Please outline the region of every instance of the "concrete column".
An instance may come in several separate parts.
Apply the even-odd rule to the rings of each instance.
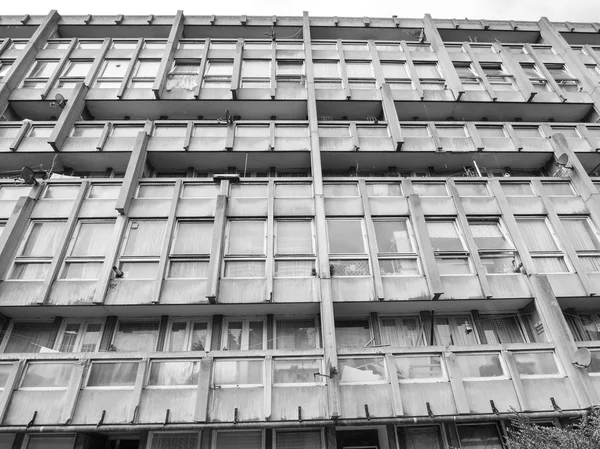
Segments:
[[[184,22],[183,10],[178,10],[175,16],[173,24],[167,40],[167,42],[155,81],[152,89],[157,100],[160,99],[166,83],[166,76],[174,58],[175,51],[177,48],[178,42],[183,34]]]
[[[127,215],[134,194],[137,187],[139,178],[141,177],[145,167],[149,135],[148,131],[144,130],[139,132],[133,147],[123,181],[119,196],[116,202],[115,208],[121,215]]]
[[[58,120],[48,141],[48,142],[55,151],[60,151],[66,139],[69,135],[76,121],[80,119],[82,113],[85,107],[85,98],[89,89],[89,88],[82,83],[77,83],[65,107],[62,111]]]

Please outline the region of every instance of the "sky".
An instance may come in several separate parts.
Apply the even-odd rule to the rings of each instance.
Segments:
[[[277,15],[300,16],[305,9],[313,16],[388,17],[395,15],[402,18],[421,18],[425,13],[429,13],[435,18],[506,20],[537,20],[544,15],[553,21],[600,22],[600,0],[406,0],[352,1],[328,0],[305,0],[301,2],[287,0],[265,0],[261,1],[233,0],[221,1],[181,0],[177,2],[152,0],[141,1],[105,0],[33,0],[21,1],[1,0],[0,15],[36,15],[45,14],[52,8],[64,15],[101,14],[164,15],[174,15],[177,9],[182,9],[187,15]]]

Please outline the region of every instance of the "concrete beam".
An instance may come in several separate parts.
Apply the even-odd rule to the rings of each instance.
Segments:
[[[80,117],[85,105],[85,99],[89,88],[79,81],[74,89],[64,109],[63,109],[59,118],[47,143],[56,151],[60,151],[64,142],[69,135],[75,123]]]

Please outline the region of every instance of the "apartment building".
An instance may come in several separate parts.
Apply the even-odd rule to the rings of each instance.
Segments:
[[[172,16],[63,16],[54,10],[45,16],[0,16],[0,449],[449,449],[501,449],[511,413],[520,412],[540,423],[564,427],[600,404],[600,81],[600,23],[432,19],[316,17],[188,16],[181,11]]]

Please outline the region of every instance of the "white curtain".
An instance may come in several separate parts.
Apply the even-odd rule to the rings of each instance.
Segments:
[[[228,247],[228,254],[245,255],[261,255],[265,254],[265,221],[231,221],[229,224]]]
[[[193,91],[198,85],[198,74],[189,75],[191,74],[168,74],[167,78],[165,90],[170,91],[174,89],[181,89],[189,91]]]
[[[381,325],[382,343],[392,345],[390,346],[410,347],[423,345],[422,330],[417,317],[410,317],[402,318],[381,318]]]
[[[80,226],[76,241],[70,255],[73,256],[104,256],[108,248],[107,242],[111,240],[110,239],[114,226],[114,222],[109,222],[105,223],[82,223]]]
[[[531,251],[553,251],[558,249],[546,224],[545,219],[519,219],[518,221],[519,229],[524,239],[528,249]]]
[[[179,223],[177,230],[176,238],[172,252],[175,254],[210,254],[213,224],[212,222],[190,222],[186,221]]]
[[[177,362],[156,362],[152,363],[150,372],[149,385],[158,386],[178,386],[197,385],[200,365],[199,362],[175,361]]]
[[[574,246],[576,251],[595,250],[600,249],[600,243],[591,228],[586,218],[565,219],[567,218],[561,220],[562,223]]]

